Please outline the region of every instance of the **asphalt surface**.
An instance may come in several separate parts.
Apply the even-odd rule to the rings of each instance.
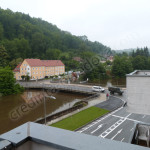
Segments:
[[[100,137],[118,141],[129,143],[130,142],[130,138],[134,131],[135,124],[140,122],[143,123],[150,123],[150,115],[146,115],[130,113],[126,111],[126,107],[121,107],[113,111],[107,115],[94,121],[80,129],[75,132],[87,134]],[[112,106],[110,102],[107,102],[108,106],[100,104],[95,106],[111,109],[116,103],[113,105]],[[126,93],[123,94],[125,95],[119,98],[122,98],[124,101],[126,98]],[[112,102],[115,102],[115,100],[113,101],[112,99]],[[115,98],[116,97],[112,98],[115,99]]]
[[[107,100],[99,104],[98,104],[94,106],[104,109],[108,109],[106,110],[112,111],[122,106],[124,103],[123,101],[116,97],[109,96],[111,97]]]

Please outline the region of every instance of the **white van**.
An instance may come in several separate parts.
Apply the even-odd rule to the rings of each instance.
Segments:
[[[106,90],[100,86],[93,86],[92,89],[93,91],[98,92],[104,92]]]

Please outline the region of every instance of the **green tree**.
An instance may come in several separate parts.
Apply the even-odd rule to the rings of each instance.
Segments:
[[[61,51],[58,49],[48,49],[46,52],[46,59],[57,60],[59,58]]]
[[[117,77],[115,78],[121,77],[125,77],[125,75],[133,71],[131,60],[127,57],[123,56],[125,57],[122,57],[116,56],[113,62],[112,68],[112,72],[113,76]]]
[[[9,57],[6,50],[4,46],[0,45],[0,67],[4,67],[8,65],[8,59]]]
[[[24,89],[22,87],[21,88],[19,84],[16,84],[16,81],[14,77],[14,73],[9,69],[11,68],[0,68],[0,93],[3,95],[7,95],[14,94],[18,93],[23,92]]]
[[[132,60],[132,62],[134,70],[145,70],[149,68],[148,61],[147,57],[138,55],[139,56],[134,57]]]
[[[100,63],[96,66],[95,66],[90,70],[85,72],[84,76],[83,77],[83,78],[85,81],[88,77],[89,81],[94,82],[99,82],[100,79],[104,79],[107,78],[106,71],[102,63]]]
[[[0,40],[2,40],[3,36],[3,30],[4,32],[3,26],[0,22]]]
[[[18,59],[13,59],[10,63],[11,68],[13,69],[19,64],[23,62],[23,59],[21,58],[16,58]]]

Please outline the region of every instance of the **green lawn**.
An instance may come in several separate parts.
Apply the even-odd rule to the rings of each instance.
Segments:
[[[72,131],[82,126],[95,119],[109,112],[110,111],[106,110],[96,107],[92,106],[94,107],[91,107],[80,112],[76,114],[62,120],[58,122],[51,125],[51,126],[60,128],[70,130]]]

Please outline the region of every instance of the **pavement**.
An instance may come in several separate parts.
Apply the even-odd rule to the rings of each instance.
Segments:
[[[110,96],[110,98],[106,101],[103,102],[96,105],[95,106],[97,107],[111,111],[112,111],[120,107],[124,104],[124,101],[123,101],[116,97]]]
[[[101,117],[80,129],[75,132],[87,134],[100,137],[118,141],[129,143],[130,142],[130,138],[134,131],[135,124],[140,122],[143,123],[150,123],[150,115],[146,115],[131,113],[127,112],[126,107],[121,107],[113,111],[107,115],[101,118]],[[126,93],[124,93],[124,96],[120,97],[124,100],[126,100]],[[109,103],[107,103],[111,105],[106,107],[109,109],[113,108],[111,107],[113,106]],[[103,107],[103,105],[99,104],[95,106]]]

